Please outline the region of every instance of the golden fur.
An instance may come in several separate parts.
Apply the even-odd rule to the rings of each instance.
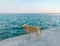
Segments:
[[[41,34],[41,29],[38,27],[30,26],[26,24],[23,25],[24,28],[26,28],[27,32],[27,33],[36,32],[36,34],[37,36]]]

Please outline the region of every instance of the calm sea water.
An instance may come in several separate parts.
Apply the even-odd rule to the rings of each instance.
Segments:
[[[31,26],[37,26],[41,28],[43,30],[48,28],[57,27],[55,26],[60,26],[60,16],[55,16],[51,14],[47,14],[33,13],[28,13],[14,14],[6,14],[8,13],[4,14],[6,13],[1,13],[0,16],[0,40],[4,40],[4,39],[13,37],[18,36],[24,34],[26,34],[26,31],[23,27],[22,29],[23,24],[29,24]]]

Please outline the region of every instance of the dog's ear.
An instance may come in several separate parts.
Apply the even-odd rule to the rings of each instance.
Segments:
[[[28,24],[24,24],[23,27],[27,25]]]
[[[26,26],[29,27],[29,25]]]
[[[23,26],[24,28],[24,25]]]
[[[25,24],[24,23],[23,27],[26,26],[30,27],[28,26],[30,25]]]
[[[24,24],[25,27],[27,24]]]

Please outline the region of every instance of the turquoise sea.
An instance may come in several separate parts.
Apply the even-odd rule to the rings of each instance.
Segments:
[[[36,26],[41,28],[41,30],[43,30],[54,27],[59,26],[60,26],[60,16],[56,14],[56,15],[54,14],[50,14],[46,13],[47,14],[43,13],[16,13],[18,14],[14,13],[0,13],[0,41],[5,39],[17,36],[21,35],[26,34],[26,30],[22,27],[24,25],[22,24],[27,24],[31,26]]]

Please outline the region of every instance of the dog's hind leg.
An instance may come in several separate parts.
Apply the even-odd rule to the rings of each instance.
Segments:
[[[41,33],[40,30],[37,30],[36,33],[38,35],[42,34]]]
[[[28,32],[27,31],[26,38],[29,39],[30,39],[31,34]]]
[[[37,30],[37,34],[40,35],[41,35],[41,30]]]
[[[36,37],[38,40],[41,34],[40,30],[37,30],[36,33]]]

